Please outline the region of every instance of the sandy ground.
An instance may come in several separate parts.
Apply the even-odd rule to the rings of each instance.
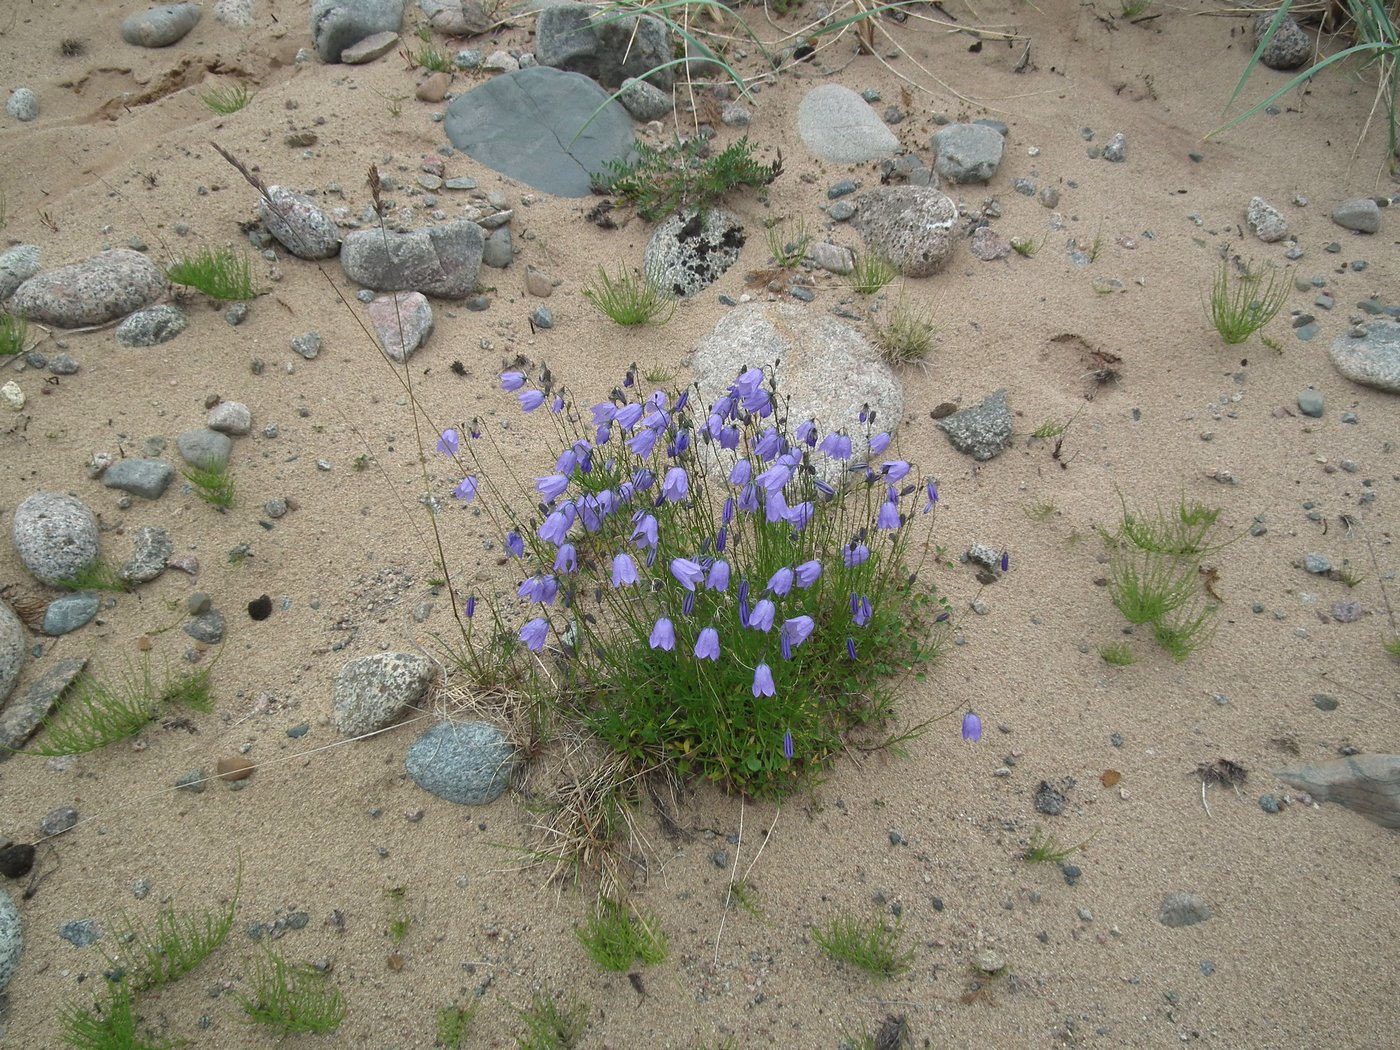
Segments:
[[[873,165],[845,169],[813,161],[793,130],[801,93],[832,78],[896,104],[909,78],[912,116],[894,130],[927,159],[932,113],[1008,122],[1008,152],[993,183],[953,191],[970,208],[997,197],[1002,234],[1047,240],[1037,256],[983,264],[967,253],[903,293],[936,309],[942,326],[930,368],[904,372],[903,454],[944,481],[935,538],[950,554],[935,580],[957,609],[956,640],[928,680],[901,688],[900,714],[911,723],[971,704],[988,726],[980,746],[959,741],[956,716],[938,723],[904,757],[847,755],[815,789],[778,809],[700,789],[684,796],[675,841],[643,810],[648,866],[635,891],[670,934],[671,959],[633,983],[593,967],[572,934],[591,898],[521,863],[534,816],[516,795],[471,812],[425,795],[403,775],[402,754],[429,715],[372,740],[342,745],[328,722],[332,680],[346,658],[387,648],[438,647],[454,629],[434,574],[407,396],[334,291],[354,297],[338,270],[281,257],[241,328],[196,298],[186,334],[158,348],[124,349],[107,330],[44,338],[82,362],[75,377],[20,374],[30,405],[3,421],[1,519],[35,489],[73,490],[102,515],[104,551],[125,558],[135,526],[161,524],[203,565],[197,580],[171,571],[44,649],[24,681],[57,657],[88,656],[98,673],[120,673],[148,636],[156,667],[184,667],[183,604],[194,589],[207,591],[231,625],[214,673],[216,713],[67,764],[21,757],[0,766],[0,831],[23,841],[54,806],[75,805],[83,822],[39,852],[40,883],[12,883],[27,942],[0,1032],[5,1047],[55,1047],[59,1004],[88,998],[105,964],[56,935],[64,921],[218,905],[244,870],[235,936],[194,975],[143,1000],[143,1018],[162,1034],[212,1048],[272,1045],[244,1023],[235,997],[255,948],[242,930],[303,910],[311,921],[275,944],[295,960],[329,960],[350,1012],[329,1045],[383,1049],[431,1046],[436,1008],[482,995],[471,1046],[513,1046],[519,1009],[537,992],[575,994],[588,1008],[587,1047],[829,1046],[902,1013],[915,1046],[1392,1047],[1399,985],[1396,835],[1336,806],[1260,809],[1258,795],[1286,791],[1270,768],[1333,757],[1341,745],[1395,752],[1398,666],[1380,650],[1386,627],[1381,579],[1395,580],[1397,399],[1339,378],[1324,353],[1362,297],[1400,289],[1393,214],[1374,238],[1348,234],[1327,219],[1335,201],[1395,189],[1377,176],[1384,138],[1374,131],[1351,156],[1374,86],[1350,69],[1322,76],[1307,96],[1206,143],[1246,59],[1242,18],[1211,3],[1156,4],[1140,25],[1120,21],[1115,3],[951,3],[949,15],[1016,35],[1014,44],[910,24],[888,28],[907,53],[886,65],[842,40],[761,90],[750,136],[788,165],[765,205],[744,194],[731,203],[754,231],[776,214],[824,229],[825,187],[847,175],[875,185]],[[208,17],[176,48],[143,52],[120,43],[119,24],[138,4],[8,2],[0,12],[0,67],[40,95],[40,120],[0,125],[0,174],[11,241],[39,243],[49,267],[139,238],[158,256],[239,241],[255,197],[207,144],[216,139],[277,184],[342,188],[352,213],[364,209],[369,164],[406,182],[444,137],[398,56],[357,68],[292,62],[309,41],[304,4],[260,1],[255,27],[237,32]],[[639,263],[647,223],[605,233],[582,219],[591,201],[550,199],[456,156],[447,167],[511,198],[518,256],[483,314],[438,302],[436,332],[408,369],[416,399],[439,424],[496,413],[511,421],[522,471],[543,473],[544,447],[492,381],[508,354],[543,360],[584,400],[601,397],[632,361],[686,374],[685,356],[767,258],[754,235],[737,267],[657,331],[622,331],[596,315],[579,290],[600,259]],[[1110,668],[1097,653],[1122,636],[1094,529],[1117,520],[1119,492],[1141,507],[1185,497],[1218,506],[1230,535],[1267,525],[1215,555],[1222,606],[1213,643],[1180,665],[1139,639],[1136,666]],[[82,468],[95,450],[138,455],[146,439],[200,426],[209,394],[250,404],[255,432],[234,447],[240,504],[222,516],[180,488],[126,509]],[[1289,274],[1322,277],[1338,304],[1329,314],[1298,291],[1269,332],[1284,348],[1224,347],[1201,313],[1201,298],[1224,250],[1284,265],[1283,253],[1240,230],[1254,193],[1283,209],[1305,254]],[[910,974],[882,983],[828,961],[809,934],[842,909],[870,915],[900,905]],[[979,466],[952,450],[927,417],[940,401],[974,404],[1000,385],[1008,387],[1019,433],[1003,456]],[[465,590],[507,586],[482,551],[483,523],[455,507],[445,518],[450,563]],[[174,793],[178,775],[244,749],[260,768],[242,788]],[[1020,856],[1037,827],[1082,848],[1078,883]],[[530,333],[525,264],[559,277],[553,331]],[[1011,551],[1012,571],[986,590],[955,557],[975,541]],[[1181,889],[1206,898],[1213,918],[1178,930],[1157,921],[1162,896]],[[1206,812],[1195,767],[1225,755],[1252,771],[1240,793],[1212,787]],[[211,116],[198,95],[233,77],[250,85],[253,103],[232,117]],[[753,884],[758,915],[723,906],[729,873],[711,860],[718,846]],[[1295,563],[1314,550],[1365,575],[1357,588],[1305,575]],[[1050,231],[1051,212],[1010,188],[1017,175],[1059,188],[1066,230]],[[1089,159],[1082,128],[1129,136],[1126,164]],[[1085,353],[1121,356],[1120,377],[1086,401]],[[1065,813],[1045,818],[1031,803],[1042,779],[1068,794]],[[1075,415],[1059,460],[1029,432]],[[1317,312],[1323,333],[1305,344],[1290,332],[1287,310]],[[1005,956],[1008,973],[976,983],[971,961],[986,948]],[[288,339],[314,327],[326,348],[313,363],[292,354]],[[802,33],[806,8],[773,26],[745,7],[766,38]],[[1305,420],[1293,402],[1309,384],[1326,395],[1326,416]],[[528,19],[471,46],[529,46]],[[812,309],[828,310],[851,293],[822,274]],[[265,531],[261,506],[291,496],[299,508]],[[1072,266],[1067,241],[1103,243],[1092,267]],[[1353,625],[1324,615],[1344,597],[1369,610]],[[242,613],[263,592],[278,606],[262,624]],[[309,150],[282,144],[287,130],[317,132]],[[1263,71],[1247,90],[1257,100],[1281,75]],[[0,579],[25,577],[5,543]],[[856,231],[837,226],[832,239],[859,248]],[[1012,72],[1029,40],[1031,67]],[[412,919],[400,944],[389,924]],[[452,480],[433,465],[440,497]]]

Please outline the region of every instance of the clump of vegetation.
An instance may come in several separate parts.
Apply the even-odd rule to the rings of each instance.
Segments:
[[[98,557],[77,570],[67,579],[58,581],[58,586],[72,592],[88,591],[125,592],[132,589],[131,583],[123,579],[109,563]]]
[[[1100,651],[1101,660],[1113,666],[1130,666],[1137,662],[1137,658],[1131,647],[1124,642],[1105,646]]]
[[[281,955],[269,952],[258,957],[248,978],[252,994],[240,996],[241,1005],[252,1023],[268,1027],[282,1037],[303,1033],[324,1034],[337,1030],[345,1017],[346,1007],[342,993],[330,981],[328,975],[306,965],[292,965]]]
[[[216,114],[226,116],[239,111],[247,106],[252,96],[243,83],[236,83],[227,86],[214,88],[202,94],[199,99],[207,108]]]
[[[191,466],[181,473],[185,477],[201,500],[221,510],[225,510],[232,507],[235,501],[236,487],[234,478],[225,466],[210,466]]]
[[[194,255],[177,261],[167,268],[167,276],[171,282],[192,288],[218,301],[246,301],[254,299],[260,294],[253,281],[251,262],[247,254],[229,247],[215,249],[204,248]]]
[[[1015,237],[1010,240],[1011,248],[1023,257],[1030,258],[1035,256],[1044,244],[1044,239],[1038,242],[1030,238]]]
[[[753,157],[754,147],[745,136],[720,152],[707,157],[703,155],[709,144],[709,139],[697,136],[685,142],[658,147],[638,142],[632,158],[608,163],[609,173],[601,176],[599,190],[631,203],[643,219],[654,222],[685,209],[705,211],[717,205],[729,194],[741,188],[760,189],[772,183],[782,171],[781,154],[773,163],[765,164]]]
[[[26,753],[42,756],[85,754],[138,734],[165,708],[182,707],[202,713],[212,709],[211,667],[206,667],[186,676],[166,677],[158,686],[152,675],[149,659],[143,659],[138,669],[128,669],[117,682],[103,682],[86,673],[76,681],[68,695],[42,724],[40,743],[27,749]]]
[[[411,55],[411,59],[414,65],[433,72],[450,72],[453,68],[452,60],[445,52],[431,45],[427,45]]]
[[[158,914],[153,927],[124,915],[119,926],[111,931],[114,948],[105,955],[113,971],[122,973],[126,985],[134,992],[146,991],[177,980],[195,969],[226,940],[233,926],[241,882],[241,872],[233,895],[226,907],[217,912],[202,911],[182,914],[168,908]]]
[[[0,310],[0,357],[14,356],[24,352],[28,331],[26,318]]]
[[[436,1014],[436,1040],[438,1045],[449,1050],[461,1050],[470,1031],[480,1008],[479,1002],[467,1006],[453,1005],[439,1008]]]
[[[569,1050],[576,1045],[584,1033],[588,1009],[574,997],[567,997],[562,1003],[547,995],[537,994],[528,1007],[518,1012],[526,1031],[516,1039],[519,1050]]]
[[[107,981],[106,994],[88,1008],[67,1001],[60,1009],[59,1022],[64,1042],[74,1050],[175,1050],[173,1041],[144,1038],[140,1035],[134,992],[124,981]]]
[[[881,290],[898,276],[899,270],[889,259],[872,252],[866,252],[858,256],[851,272],[846,279],[852,290],[861,295],[873,295]]]
[[[1233,345],[1241,343],[1266,326],[1278,313],[1286,301],[1289,291],[1288,279],[1272,266],[1265,273],[1254,273],[1247,265],[1242,273],[1235,274],[1231,262],[1227,257],[1217,271],[1205,304],[1207,316],[1226,344]]]
[[[907,972],[913,963],[914,949],[902,950],[899,945],[900,930],[897,924],[886,924],[880,916],[864,919],[843,913],[833,918],[826,928],[813,928],[812,936],[821,949],[833,960],[856,967],[879,979],[889,979]]]
[[[1033,833],[1029,844],[1022,857],[1030,863],[1062,863],[1086,844],[1088,839],[1073,845],[1064,845],[1052,834],[1043,833],[1038,827]]]
[[[595,307],[617,324],[629,327],[664,323],[669,320],[675,310],[675,302],[654,284],[648,276],[622,269],[615,278],[600,267],[596,278],[589,280],[582,293]]]
[[[576,929],[575,933],[593,961],[604,970],[619,972],[628,971],[637,960],[649,965],[663,962],[667,955],[667,938],[654,917],[640,913],[618,901],[606,898],[600,900],[584,926]]]
[[[1387,641],[1383,643],[1383,649],[1390,656],[1400,660],[1400,634],[1393,634]]]
[[[876,324],[874,332],[874,340],[881,357],[892,366],[911,365],[926,366],[928,357],[933,349],[936,326],[930,314],[907,304],[902,300],[891,309],[888,321],[884,325]]]
[[[784,269],[793,269],[799,266],[805,258],[811,244],[812,236],[803,219],[798,219],[795,226],[786,221],[768,223],[765,230],[767,245],[775,266]]]

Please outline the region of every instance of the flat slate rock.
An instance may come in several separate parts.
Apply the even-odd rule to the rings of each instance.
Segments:
[[[174,468],[166,461],[155,459],[124,459],[114,463],[103,472],[101,480],[104,486],[118,489],[149,500],[157,499],[163,494],[174,476]]]
[[[957,412],[938,420],[936,424],[947,435],[950,442],[958,451],[968,454],[978,461],[988,460],[1000,453],[1011,439],[1013,423],[1009,408],[1007,390],[1001,389],[988,396],[980,405]]]
[[[27,497],[14,511],[11,529],[13,543],[22,563],[35,578],[46,584],[57,585],[71,580],[75,574],[93,562],[98,554],[98,530],[96,518],[88,507],[75,497],[63,493],[39,492]]]
[[[85,625],[93,619],[100,606],[100,599],[95,593],[83,592],[61,596],[50,603],[45,611],[42,627],[43,634],[53,637],[65,635]]]
[[[22,283],[14,294],[10,310],[28,319],[63,328],[73,328],[103,324],[154,302],[164,295],[168,286],[163,274],[145,255],[126,249],[115,249],[83,261],[38,274]]]
[[[419,704],[426,695],[435,677],[436,666],[422,655],[403,652],[384,652],[352,659],[343,666],[337,678],[334,689],[332,720],[338,730],[347,737],[357,737],[383,729],[397,720],[406,708]]]
[[[0,762],[9,758],[12,751],[21,748],[52,711],[61,696],[86,666],[86,657],[61,660],[24,691],[11,699],[0,715]]]
[[[1208,920],[1212,916],[1207,902],[1198,895],[1187,892],[1174,892],[1163,897],[1159,913],[1159,922],[1173,929],[1197,924]]]
[[[1385,828],[1400,829],[1400,755],[1382,754],[1362,754],[1295,769],[1274,770],[1274,775],[1294,788],[1306,791],[1319,801],[1338,803]]]
[[[1361,326],[1365,336],[1355,337],[1349,332],[1336,338],[1330,346],[1329,355],[1334,366],[1343,376],[1358,383],[1392,393],[1400,393],[1400,323],[1386,320],[1371,322]]]
[[[484,231],[475,222],[461,220],[405,232],[368,229],[353,231],[346,235],[341,246],[340,261],[346,276],[367,288],[382,292],[413,291],[442,298],[461,299],[476,291],[484,246]]]
[[[646,76],[659,90],[670,91],[674,80],[674,67],[666,65],[673,59],[671,33],[665,23],[654,17],[618,17],[612,11],[605,17],[594,19],[595,10],[590,4],[564,3],[546,7],[537,15],[534,54],[539,65],[582,74],[607,88],[618,88],[626,79]]]
[[[455,98],[448,107],[443,127],[451,144],[484,165],[545,193],[572,198],[589,196],[595,176],[606,174],[608,162],[628,157],[634,146],[632,123],[627,111],[596,83],[581,75],[541,66],[500,75]]]
[[[470,721],[461,723],[441,722],[429,728],[409,748],[405,762],[406,772],[420,787],[436,796],[461,805],[486,805],[498,798],[508,786],[515,760],[515,751],[498,728],[487,723]]]
[[[837,163],[859,163],[891,156],[899,146],[898,140],[867,102],[857,92],[838,84],[824,84],[809,91],[798,105],[797,130],[804,143],[812,153],[824,160]]]
[[[372,35],[383,32],[398,32],[403,19],[404,0],[313,0],[310,15],[310,29],[316,51],[323,62],[338,63],[344,50]]]

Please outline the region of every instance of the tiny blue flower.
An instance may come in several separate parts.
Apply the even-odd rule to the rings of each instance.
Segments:
[[[793,569],[788,567],[782,567],[769,580],[766,587],[768,591],[780,597],[787,595],[791,590],[795,576]]]
[[[684,500],[688,494],[688,474],[684,468],[678,466],[668,469],[662,487],[662,494],[664,498],[672,502],[678,502]]]
[[[511,392],[515,392],[525,385],[526,378],[523,373],[516,371],[503,373],[500,377],[500,383],[502,391]]]
[[[744,486],[740,494],[737,505],[739,510],[750,514],[758,512],[758,503],[757,486],[751,483]]]
[[[511,531],[506,538],[506,547],[510,555],[515,558],[521,558],[524,554],[524,544],[523,539],[517,531]]]
[[[518,399],[523,411],[529,413],[537,409],[544,403],[545,395],[541,392],[537,390],[525,390],[518,395]]]
[[[569,529],[577,513],[572,503],[567,503],[551,513],[537,532],[538,536],[545,541],[558,545],[564,543]]]
[[[782,752],[785,759],[791,761],[794,757],[794,743],[791,731],[785,731],[782,744]]]
[[[724,553],[727,543],[727,525],[722,525],[718,531],[715,542],[715,548],[717,552]]]
[[[644,548],[656,549],[658,539],[658,529],[657,522],[654,516],[647,514],[641,517],[631,535],[632,540],[639,549]]]
[[[752,695],[756,698],[763,696],[772,696],[776,693],[771,670],[766,663],[761,663],[756,667],[752,688]]]
[[[926,480],[927,501],[925,505],[922,509],[922,513],[926,513],[930,512],[938,501],[939,495],[936,480],[932,478]]]
[[[559,473],[545,477],[537,478],[536,487],[544,503],[551,503],[561,495],[568,486],[569,480],[565,473]]]
[[[707,627],[700,632],[694,650],[695,658],[718,661],[720,653],[720,646],[719,637],[716,629],[712,627]]]
[[[459,436],[456,430],[450,428],[442,432],[436,447],[437,452],[446,456],[455,456],[459,447]]]
[[[848,637],[846,641],[846,649],[849,660],[854,661],[857,659],[857,649],[856,644],[853,638]]]
[[[539,651],[543,646],[547,634],[548,622],[543,618],[535,618],[528,622],[520,631],[518,636],[527,646],[531,651]]]
[[[692,560],[684,558],[673,558],[670,563],[670,571],[673,577],[688,591],[694,591],[695,587],[704,581],[706,574],[702,566]]]
[[[468,619],[472,618],[474,614],[476,603],[476,597],[473,595],[468,597],[465,607],[465,612]]]
[[[794,570],[796,585],[803,590],[812,586],[820,577],[822,570],[821,563],[815,560],[811,560],[800,564]]]
[[[897,503],[888,500],[882,503],[877,518],[877,527],[886,530],[894,530],[899,528],[901,523]]]
[[[795,647],[802,645],[813,632],[815,624],[811,616],[802,615],[785,620],[781,628],[782,639],[791,643]]]
[[[636,456],[644,459],[650,456],[654,448],[658,435],[658,430],[647,427],[639,430],[627,441],[628,447]]]
[[[464,478],[459,483],[454,492],[456,498],[465,502],[469,502],[474,499],[477,493],[478,486],[478,482],[475,477],[469,476]]]
[[[611,583],[613,588],[632,585],[637,582],[638,576],[635,564],[631,556],[625,553],[619,553],[613,558],[611,577]]]
[[[968,712],[964,717],[962,721],[961,733],[962,739],[975,743],[981,740],[982,727],[980,718],[974,713]]]
[[[721,519],[723,525],[727,526],[732,521],[735,508],[735,502],[733,496],[728,496],[723,505]]]
[[[870,455],[877,456],[883,453],[890,443],[891,435],[887,432],[883,432],[876,435],[871,439],[869,447]]]
[[[793,434],[794,440],[801,444],[805,444],[812,448],[816,443],[816,424],[811,420],[807,420],[796,427]]]
[[[771,600],[765,598],[760,600],[754,605],[748,621],[748,627],[767,633],[772,626],[776,610]]]
[[[850,597],[850,606],[853,619],[856,626],[863,626],[870,620],[872,613],[872,607],[867,597],[852,593]]]
[[[576,549],[572,543],[564,543],[558,547],[553,566],[556,573],[567,574],[574,572],[577,567],[577,560]]]
[[[887,481],[895,484],[908,474],[911,468],[907,461],[895,460],[882,463],[881,472]]]
[[[852,446],[851,439],[843,433],[837,432],[831,432],[824,437],[818,446],[818,450],[832,458],[844,461],[850,459],[852,452]]]
[[[740,432],[738,428],[733,426],[726,426],[721,428],[719,435],[719,442],[722,449],[733,451],[738,448],[740,436]]]
[[[643,406],[639,404],[629,403],[616,411],[614,419],[625,432],[631,430],[641,418],[643,411]]]
[[[673,624],[669,618],[661,617],[656,621],[649,638],[649,644],[652,649],[661,649],[665,651],[673,651],[675,643],[675,636]]]
[[[729,473],[729,481],[731,485],[741,488],[748,484],[752,474],[752,468],[748,459],[738,459]]]
[[[725,559],[717,559],[711,566],[707,575],[705,584],[706,588],[712,591],[727,591],[730,580],[730,565]]]
[[[563,397],[560,395],[555,395],[551,403],[551,412],[558,414],[563,410],[565,403]]]
[[[782,440],[776,429],[770,427],[760,436],[754,447],[755,454],[761,462],[767,462],[775,458],[782,450]]]
[[[795,532],[801,532],[812,520],[814,513],[813,504],[809,501],[803,501],[790,507],[783,513],[783,520],[792,525]]]
[[[592,420],[595,427],[603,427],[612,422],[617,415],[618,409],[610,402],[602,402],[591,407]]]
[[[869,558],[870,552],[866,545],[859,543],[853,543],[842,546],[843,561],[847,568],[853,568],[863,563]]]
[[[1004,551],[1001,556],[1000,563],[1000,568],[1003,573],[1007,572],[1009,569],[1009,552]]]

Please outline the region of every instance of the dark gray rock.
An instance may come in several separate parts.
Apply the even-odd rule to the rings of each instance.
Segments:
[[[200,20],[201,10],[195,3],[178,3],[153,8],[124,20],[121,29],[122,39],[130,45],[148,48],[160,48],[174,44],[188,34]]]
[[[1314,53],[1313,38],[1290,16],[1285,16],[1277,28],[1272,38],[1260,56],[1260,62],[1267,67],[1277,70],[1290,70],[1299,68],[1310,61]],[[1266,33],[1273,17],[1272,12],[1256,15],[1253,25],[1253,45],[1256,49]]]
[[[634,145],[631,120],[626,110],[587,77],[546,67],[536,67],[498,76],[452,100],[443,125],[450,143],[487,167],[545,192],[564,197],[585,197],[591,193],[594,177],[606,174],[609,162],[629,157]]]
[[[1331,217],[1336,224],[1350,230],[1370,234],[1378,233],[1380,226],[1380,210],[1378,204],[1372,198],[1354,198],[1342,202],[1333,211]]]
[[[59,597],[50,603],[45,612],[42,627],[43,634],[53,637],[65,635],[87,624],[96,614],[100,606],[100,599],[95,593],[83,592]]]
[[[103,324],[154,302],[166,292],[168,286],[164,275],[145,255],[126,249],[116,249],[83,261],[39,274],[23,282],[16,291],[11,306],[12,311],[31,320],[63,328],[73,328]]]
[[[1386,320],[1369,322],[1358,329],[1363,335],[1356,337],[1349,332],[1336,338],[1329,347],[1329,355],[1334,366],[1340,374],[1355,382],[1393,393],[1400,393],[1400,323]]]
[[[1306,416],[1314,418],[1319,418],[1323,416],[1325,408],[1325,402],[1322,394],[1314,389],[1309,388],[1300,392],[1297,397],[1297,404],[1300,411]]]
[[[138,527],[133,538],[134,550],[132,557],[119,568],[117,574],[120,579],[137,584],[148,582],[161,574],[165,569],[167,561],[173,553],[173,542],[165,528],[146,525]]]
[[[1126,135],[1120,132],[1113,135],[1102,151],[1103,160],[1114,163],[1120,163],[1126,160],[1128,145]]]
[[[189,623],[185,625],[183,629],[186,634],[197,641],[212,645],[220,644],[224,638],[226,627],[223,615],[216,610],[211,609],[197,617]]]
[[[394,50],[399,44],[399,36],[397,31],[386,31],[372,34],[342,50],[340,60],[344,64],[359,65],[371,62]]]
[[[101,937],[102,932],[96,920],[91,918],[87,918],[63,923],[58,928],[58,936],[76,947],[88,947],[95,943]]]
[[[409,747],[405,762],[406,772],[419,786],[433,795],[458,804],[477,806],[486,805],[498,798],[508,785],[515,760],[515,751],[497,727],[481,722],[441,722],[431,727]]]
[[[865,192],[857,199],[858,215],[856,222],[869,249],[893,262],[906,277],[926,277],[941,269],[952,256],[956,244],[954,228],[958,218],[957,205],[937,189],[912,186],[887,186]]]
[[[398,292],[391,296],[377,297],[368,307],[369,320],[378,340],[386,355],[395,363],[402,363],[418,349],[431,333],[434,323],[433,312],[426,298],[419,292]]]
[[[270,234],[288,250],[300,258],[315,260],[333,256],[339,251],[341,240],[339,230],[332,219],[307,196],[294,193],[281,186],[275,185],[267,187],[267,196],[258,196],[258,214]]]
[[[738,216],[722,209],[712,208],[702,214],[688,211],[671,216],[656,227],[644,250],[644,270],[647,277],[656,287],[669,295],[688,298],[709,286],[737,261],[745,238]]]
[[[29,572],[43,583],[55,585],[71,580],[77,572],[91,564],[98,554],[98,531],[96,518],[88,507],[76,498],[62,493],[40,492],[27,497],[15,510],[12,521],[12,539],[21,560]]]
[[[290,345],[294,352],[305,359],[312,360],[318,356],[322,346],[322,340],[319,331],[311,331],[296,336],[290,341]]]
[[[40,247],[30,244],[22,244],[0,253],[0,300],[4,300],[13,295],[19,285],[39,272]]]
[[[86,658],[62,660],[49,669],[38,681],[32,683],[24,692],[13,697],[0,715],[0,762],[8,759],[12,751],[22,747],[52,711],[62,695],[86,666]]]
[[[859,163],[891,156],[899,146],[898,140],[870,106],[857,92],[838,84],[824,84],[812,89],[800,100],[797,117],[797,130],[806,147],[819,158],[836,163]]]
[[[39,116],[39,103],[37,94],[32,90],[26,87],[17,87],[6,101],[5,110],[10,117],[21,122],[31,122]]]
[[[893,427],[901,416],[904,404],[901,384],[861,332],[830,316],[790,304],[753,302],[731,309],[694,348],[690,362],[702,401],[712,404],[746,367],[777,365],[780,395],[787,400],[791,420],[815,419],[821,432],[845,429],[852,439],[854,461],[859,462],[868,454],[865,430],[858,422],[863,405],[874,411],[878,423]],[[820,455],[816,466],[831,481],[844,465]]]
[[[124,459],[114,463],[103,472],[101,480],[104,486],[118,489],[151,500],[159,498],[164,492],[174,476],[174,468],[164,460],[148,459]]]
[[[143,347],[161,344],[176,338],[187,327],[188,319],[178,307],[168,304],[159,304],[133,313],[120,323],[115,332],[116,340],[123,345],[131,347]]]
[[[41,836],[50,837],[61,834],[73,828],[77,824],[79,815],[77,810],[71,806],[61,806],[50,811],[39,821],[38,830]]]
[[[0,887],[0,994],[3,994],[18,968],[23,949],[23,936],[21,919],[12,899],[7,891]]]
[[[453,37],[466,37],[486,33],[494,23],[482,0],[418,0],[418,4],[435,30]]]
[[[635,16],[619,18],[612,14],[595,18],[592,6],[573,3],[547,7],[537,15],[534,54],[539,65],[581,74],[608,88],[617,88],[628,78],[645,78],[663,91],[669,91],[674,81],[674,67],[659,68],[672,60],[671,35],[666,25],[656,18]]]
[[[673,108],[673,99],[671,94],[642,79],[629,78],[622,83],[618,100],[636,120],[643,122],[662,119],[671,113]]]
[[[1176,928],[1193,925],[1208,920],[1212,914],[1206,901],[1196,894],[1185,892],[1175,892],[1165,895],[1162,901],[1159,914],[1159,922],[1169,927]]]
[[[1256,195],[1250,200],[1246,213],[1247,226],[1263,243],[1272,243],[1283,239],[1288,233],[1288,223],[1280,211]]]
[[[934,133],[931,144],[936,156],[934,168],[938,175],[955,183],[980,183],[989,181],[995,174],[1002,159],[1005,141],[1004,136],[994,128],[979,124],[950,124]]]
[[[398,32],[402,23],[404,0],[313,0],[310,17],[311,33],[317,53],[323,62],[336,63],[340,61],[342,51],[372,35],[384,32]]]
[[[251,428],[251,412],[246,404],[236,401],[223,401],[211,408],[205,423],[210,430],[229,435],[240,436],[248,434]]]
[[[485,235],[481,227],[470,221],[460,220],[404,233],[374,229],[359,230],[348,233],[343,240],[340,256],[341,266],[351,280],[379,292],[414,291],[442,298],[463,299],[477,288]]]
[[[1041,781],[1034,795],[1033,803],[1037,811],[1047,815],[1060,815],[1068,801],[1064,794],[1045,781]]]
[[[1013,424],[1006,390],[1002,389],[995,392],[977,406],[954,413],[937,421],[937,425],[948,437],[951,444],[958,450],[980,461],[991,459],[1002,451],[1011,439]]]
[[[79,371],[79,365],[69,354],[62,353],[57,355],[48,362],[48,370],[55,375],[73,375]]]
[[[178,436],[176,443],[178,451],[187,464],[196,468],[208,470],[223,470],[227,468],[232,450],[232,440],[225,435],[209,429],[201,429],[182,433]]]
[[[511,233],[508,227],[502,226],[487,236],[483,247],[482,264],[499,269],[504,268],[510,265],[514,258]]]
[[[22,623],[6,602],[0,599],[0,706],[8,699],[19,679],[26,653],[26,635]]]
[[[383,729],[398,719],[405,709],[420,704],[428,692],[435,678],[436,666],[424,656],[403,652],[385,652],[352,659],[342,667],[334,687],[332,720],[338,730],[346,736],[357,737]]]

